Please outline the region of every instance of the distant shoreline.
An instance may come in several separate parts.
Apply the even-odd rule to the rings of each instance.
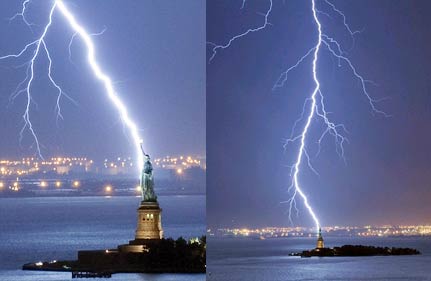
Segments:
[[[24,198],[62,198],[85,197],[103,197],[107,198],[116,197],[139,197],[139,195],[123,194],[105,195],[107,194],[76,194],[75,192],[72,194],[40,194],[42,195],[36,194],[29,194],[13,195],[7,196],[1,195],[0,197],[0,201],[1,199]],[[196,193],[192,192],[188,193],[177,193],[173,192],[171,193],[162,193],[158,196],[162,197],[165,196],[206,196],[206,193],[200,193],[196,192]]]

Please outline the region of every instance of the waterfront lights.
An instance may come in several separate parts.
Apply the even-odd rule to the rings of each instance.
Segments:
[[[61,187],[61,182],[60,181],[56,181],[55,185],[57,188]]]
[[[176,171],[178,175],[181,175],[183,173],[183,169],[179,168],[176,170]]]
[[[4,187],[4,183],[2,182],[0,182],[0,189],[3,189]]]
[[[43,182],[40,182],[40,186],[43,187],[47,187],[48,185],[49,184],[45,181],[41,181]]]
[[[109,185],[105,187],[105,191],[109,193],[112,191],[112,187]]]
[[[80,182],[78,181],[73,181],[73,187],[77,188],[78,187],[80,186]]]
[[[192,238],[189,240],[190,244],[194,244],[195,243],[199,245],[201,244],[201,242],[199,238],[197,237],[193,238]]]

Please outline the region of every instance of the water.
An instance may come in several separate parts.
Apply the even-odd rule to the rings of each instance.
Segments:
[[[21,271],[21,267],[25,263],[39,261],[48,261],[54,259],[77,259],[77,250],[88,249],[103,249],[114,248],[120,244],[124,244],[133,239],[137,220],[136,211],[140,199],[135,197],[74,197],[70,198],[62,197],[53,198],[0,198],[0,280],[17,280],[21,281],[48,280],[62,281],[71,279],[71,273]],[[205,196],[191,196],[159,196],[159,202],[162,210],[162,222],[164,229],[165,237],[172,237],[176,238],[180,236],[187,238],[204,235],[206,230],[206,216]],[[148,280],[152,281],[185,280],[205,280],[205,274],[192,275],[184,274],[115,274],[111,280]]]
[[[379,281],[388,280],[431,280],[431,238],[326,238],[325,242],[328,247],[347,244],[359,244],[379,246],[412,247],[421,251],[423,255],[415,256],[360,257],[327,257],[321,258],[315,257],[311,258],[289,257],[288,253],[297,252],[315,247],[316,238],[285,238],[261,240],[241,239],[218,239],[214,238],[208,239],[207,266],[207,281],[237,281],[241,280],[254,281],[317,280],[375,280]]]

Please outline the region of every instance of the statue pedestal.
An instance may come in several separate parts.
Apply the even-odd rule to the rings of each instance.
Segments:
[[[128,252],[137,253],[148,252],[151,247],[159,242],[163,237],[163,232],[161,224],[161,212],[162,210],[157,202],[141,202],[140,206],[137,211],[138,213],[138,219],[136,232],[135,236],[135,240],[129,241],[129,244],[121,245],[118,246],[118,250],[121,252]]]
[[[163,232],[161,222],[161,212],[162,210],[157,202],[141,202],[141,204],[137,211],[138,211],[138,217],[137,228],[135,236],[135,240],[148,239],[163,239]]]

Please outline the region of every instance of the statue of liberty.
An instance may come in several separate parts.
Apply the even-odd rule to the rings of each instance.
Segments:
[[[157,202],[157,197],[155,194],[154,189],[153,168],[150,160],[150,156],[144,152],[144,150],[141,143],[141,149],[143,153],[144,157],[144,165],[142,170],[140,184],[142,196],[142,202]]]

